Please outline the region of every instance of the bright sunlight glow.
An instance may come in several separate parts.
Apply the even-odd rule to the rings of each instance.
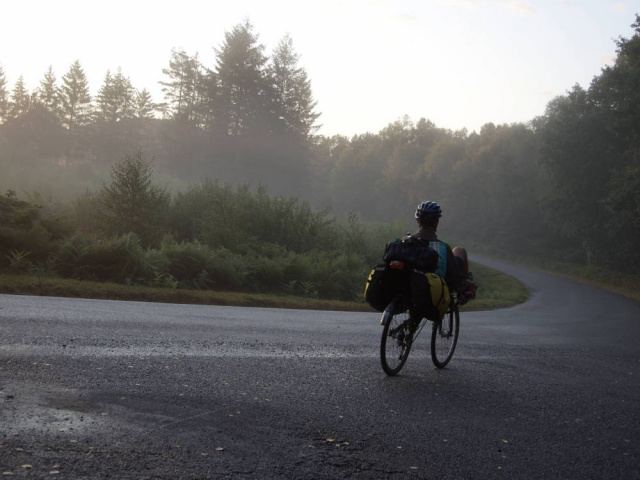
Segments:
[[[160,0],[2,0],[4,24],[0,32],[0,61],[10,89],[21,74],[29,90],[36,89],[50,65],[59,81],[77,58],[88,78],[92,95],[98,90],[108,69],[115,73],[119,66],[137,89],[148,89],[156,102],[164,101],[158,82],[165,79],[161,69],[167,68],[172,49],[182,49],[190,55],[198,54],[205,67],[215,68],[215,49],[223,43],[224,33],[248,18],[268,55],[285,34],[289,34],[311,81],[324,135],[376,132],[407,114],[414,122],[424,117],[443,128],[477,130],[485,123],[526,122],[543,113],[548,101],[578,83],[585,88],[616,55],[615,38],[632,36],[631,26],[640,7],[631,1],[583,0]]]

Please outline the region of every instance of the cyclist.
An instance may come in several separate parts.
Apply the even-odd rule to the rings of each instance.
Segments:
[[[438,239],[436,232],[443,211],[437,202],[426,201],[419,204],[414,215],[420,228],[410,236],[429,242],[430,246],[436,250],[440,257],[436,273],[443,277],[450,290],[458,293],[459,303],[464,304],[469,300],[475,298],[475,291],[477,287],[471,280],[471,276],[468,269],[467,251],[462,247],[457,247],[453,249],[446,243]]]

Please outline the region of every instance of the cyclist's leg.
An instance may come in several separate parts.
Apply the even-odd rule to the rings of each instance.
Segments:
[[[458,298],[459,298],[460,305],[464,305],[470,300],[476,298],[476,291],[478,287],[474,281],[472,273],[469,272],[468,257],[466,249],[458,246],[452,250],[457,263],[465,279],[464,290]]]
[[[467,277],[469,271],[468,258],[467,252],[465,248],[459,246],[455,246],[452,250],[454,256],[462,273],[465,278]]]

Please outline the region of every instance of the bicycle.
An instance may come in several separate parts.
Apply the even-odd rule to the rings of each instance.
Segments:
[[[452,293],[452,300],[442,320],[433,322],[424,318],[415,319],[415,314],[410,300],[406,295],[402,294],[394,298],[383,313],[381,320],[383,327],[380,349],[382,367],[387,375],[392,376],[400,372],[407,360],[413,344],[427,323],[432,323],[431,346],[431,358],[434,365],[440,369],[444,368],[452,358],[457,344],[459,333],[459,318],[458,299],[456,295]]]

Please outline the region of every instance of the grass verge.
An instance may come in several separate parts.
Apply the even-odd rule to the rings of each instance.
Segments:
[[[191,304],[261,307],[318,310],[374,312],[365,302],[349,302],[333,300],[325,300],[288,296],[281,296],[231,292],[174,289],[91,282],[39,276],[0,274],[0,293],[10,294],[99,299]],[[477,299],[462,307],[464,311],[489,310],[508,307],[525,301],[530,294],[519,281],[505,274],[481,265],[473,264],[472,268],[475,280],[480,286]]]
[[[504,273],[486,266],[470,262],[470,270],[473,272],[474,280],[479,286],[477,293],[477,298],[461,308],[461,311],[469,311],[492,310],[514,306],[525,302],[529,298],[530,293],[524,285],[516,279]]]

